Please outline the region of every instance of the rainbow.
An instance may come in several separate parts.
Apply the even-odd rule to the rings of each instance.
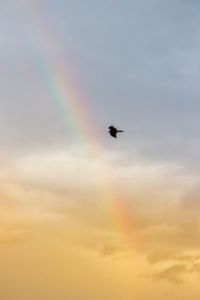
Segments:
[[[84,101],[83,93],[78,86],[78,85],[72,78],[72,72],[69,67],[64,66],[56,60],[54,59],[50,52],[50,49],[54,49],[54,44],[50,42],[50,39],[47,39],[48,33],[41,34],[42,27],[39,21],[34,14],[34,7],[30,7],[31,1],[27,4],[25,1],[21,0],[23,8],[29,27],[32,47],[34,47],[35,59],[35,63],[39,77],[40,77],[45,88],[48,91],[49,97],[54,103],[56,108],[59,112],[66,126],[71,128],[78,141],[86,145],[88,156],[98,162],[98,167],[94,170],[98,180],[97,193],[98,200],[99,199],[109,207],[106,208],[107,212],[106,214],[111,215],[110,220],[111,225],[115,231],[119,232],[125,237],[124,242],[132,243],[132,230],[134,223],[131,218],[128,207],[127,207],[119,190],[113,180],[113,179],[103,174],[109,174],[109,168],[101,158],[101,148],[96,138],[96,134],[95,123],[89,110]]]

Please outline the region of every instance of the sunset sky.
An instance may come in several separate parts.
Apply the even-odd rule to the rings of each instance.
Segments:
[[[1,0],[0,13],[0,191],[0,300],[165,300],[200,300],[199,278],[200,274],[200,99],[200,20],[199,16],[200,2],[193,0],[100,0]],[[112,124],[125,131],[114,140],[107,133],[107,127]]]

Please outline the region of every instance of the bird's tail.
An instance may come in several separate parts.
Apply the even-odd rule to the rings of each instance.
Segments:
[[[119,130],[116,132],[125,132],[123,130]]]

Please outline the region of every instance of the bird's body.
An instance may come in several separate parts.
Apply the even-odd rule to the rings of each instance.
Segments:
[[[109,126],[108,129],[109,127],[109,132],[112,137],[117,138],[117,133],[120,132],[124,132],[122,130],[118,130],[113,126]]]

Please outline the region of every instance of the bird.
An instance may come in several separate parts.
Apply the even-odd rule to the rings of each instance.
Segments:
[[[112,125],[108,127],[109,129],[109,133],[112,137],[117,138],[117,133],[120,132],[125,132],[122,130],[118,130]]]

